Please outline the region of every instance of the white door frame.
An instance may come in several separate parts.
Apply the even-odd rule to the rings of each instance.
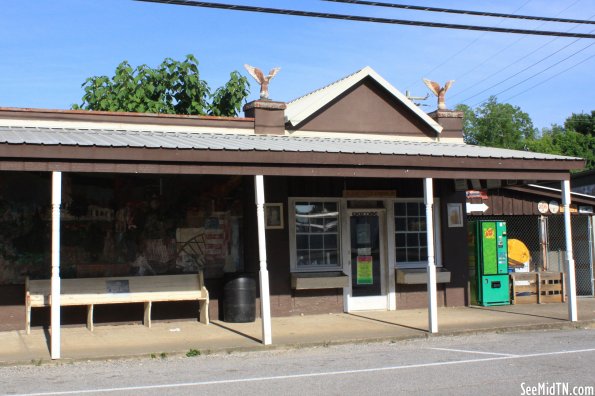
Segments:
[[[343,248],[342,252],[344,268],[349,277],[349,286],[344,288],[344,308],[345,312],[368,310],[388,310],[392,308],[389,303],[392,290],[390,289],[387,243],[387,210],[384,208],[369,208],[347,209],[346,199],[342,204],[342,211],[345,215],[342,218],[342,231],[341,240]],[[357,297],[352,297],[352,279],[351,256],[351,227],[350,220],[353,212],[377,213],[379,221],[379,233],[381,276],[381,295],[377,296]]]

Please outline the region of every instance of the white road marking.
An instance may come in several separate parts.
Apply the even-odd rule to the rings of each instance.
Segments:
[[[515,357],[519,357],[521,355],[511,354],[502,353],[488,352],[481,351],[465,350],[458,349],[442,348],[430,348],[428,349],[444,351],[458,352],[476,354],[494,355],[499,356]]]
[[[454,365],[472,363],[528,358],[568,354],[595,352],[595,348],[564,351],[537,353],[525,355],[521,355],[501,356],[488,358],[429,363],[382,367],[366,369],[347,370],[324,372],[274,376],[264,377],[242,378],[229,380],[220,380],[199,382],[177,383],[168,384],[136,386],[113,388],[85,389],[80,390],[49,392],[31,393],[12,395],[10,396],[47,396],[98,393],[103,393],[173,388],[192,387],[238,383],[244,383],[262,381],[281,380],[340,375],[366,373],[406,369]]]

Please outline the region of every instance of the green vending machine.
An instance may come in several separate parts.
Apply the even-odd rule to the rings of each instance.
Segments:
[[[469,221],[468,235],[469,247],[469,262],[471,286],[471,303],[484,306],[506,305],[510,303],[506,222],[494,220]]]

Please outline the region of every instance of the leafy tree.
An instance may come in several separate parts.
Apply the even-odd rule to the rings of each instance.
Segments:
[[[88,78],[82,86],[85,92],[82,98],[82,104],[72,106],[73,109],[79,109],[103,111],[144,112],[174,114],[234,116],[239,114],[243,102],[249,93],[249,84],[247,78],[242,76],[236,71],[232,72],[229,81],[212,94],[207,82],[200,79],[197,59],[192,55],[187,55],[185,61],[177,61],[167,57],[156,69],[143,64],[134,69],[126,60],[117,66],[113,77],[103,76],[95,76]]]
[[[571,130],[575,131],[584,135],[588,135],[595,136],[595,110],[591,110],[591,114],[585,113],[573,114],[567,118],[564,124],[566,130]]]
[[[458,105],[456,109],[464,112],[464,123],[463,128],[464,138],[467,143],[477,145],[515,149],[523,149],[525,146],[525,141],[534,139],[536,131],[528,114],[522,111],[519,107],[504,103],[498,103],[496,97],[492,96],[484,103],[474,110],[468,106],[464,105]]]
[[[586,169],[595,169],[595,135],[591,134],[586,134],[580,133],[574,130],[569,130],[557,125],[553,125],[551,129],[543,129],[541,138],[527,141],[526,144],[527,149],[531,151],[584,158],[586,161]]]

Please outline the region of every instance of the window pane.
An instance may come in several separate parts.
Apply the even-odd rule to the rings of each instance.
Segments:
[[[420,248],[420,261],[426,261],[428,260],[427,249],[425,248]]]
[[[335,216],[339,215],[338,214],[337,205],[337,203],[333,202],[327,202],[325,203],[324,204],[324,208],[325,212],[329,213]]]
[[[396,218],[395,221],[395,227],[396,231],[402,231],[400,232],[406,231],[406,219],[404,218]]]
[[[326,218],[324,224],[324,232],[337,232],[337,227],[338,223],[337,218]]]
[[[310,264],[313,265],[325,265],[325,263],[326,255],[324,251],[320,250],[311,250],[310,253]]]
[[[417,233],[412,233],[414,234],[407,234],[407,246],[410,247],[415,247],[419,246],[419,237]]]
[[[411,217],[418,216],[420,213],[420,204],[418,203],[407,203],[407,216]]]
[[[338,264],[337,255],[337,251],[335,250],[326,250],[324,251],[325,259],[325,265],[336,265]]]
[[[402,248],[398,248],[397,250],[396,248],[396,261],[399,262],[406,262],[407,260],[406,249]]]
[[[308,250],[309,248],[309,239],[307,235],[297,235],[296,238],[296,248],[299,250]]]
[[[297,265],[300,266],[306,266],[310,264],[309,255],[309,251],[305,250],[298,250],[297,253]]]
[[[310,235],[310,249],[323,249],[324,245],[323,244],[323,235]]]
[[[395,206],[395,215],[398,216],[406,216],[406,205],[403,203],[396,203]]]
[[[311,218],[310,221],[310,232],[324,232],[324,219],[322,218]]]
[[[425,247],[426,245],[427,247],[427,233],[425,232],[421,232],[423,233],[419,233],[419,246]]]
[[[420,261],[420,257],[418,248],[408,248],[407,251],[407,261],[410,262],[415,262]]]
[[[397,233],[396,235],[395,242],[397,248],[406,246],[406,234],[401,233]]]
[[[337,248],[337,235],[331,235],[333,234],[329,235],[325,235],[324,238],[324,248],[327,250],[336,250]]]

